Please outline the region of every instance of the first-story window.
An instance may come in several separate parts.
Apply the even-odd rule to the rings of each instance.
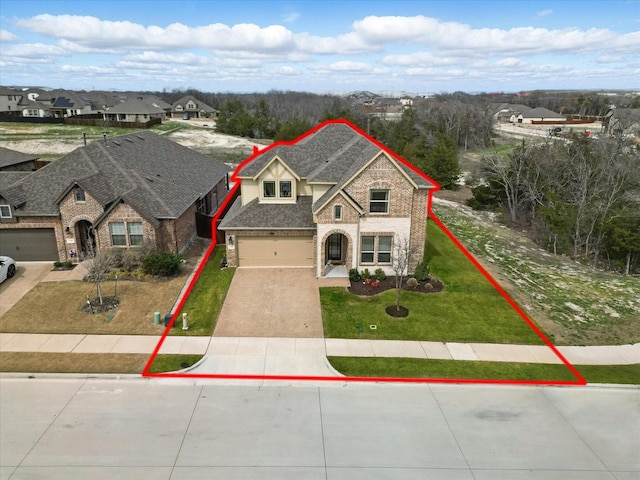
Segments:
[[[361,237],[360,260],[361,263],[380,264],[390,264],[392,259],[392,248],[393,236],[382,236],[366,235]]]
[[[0,218],[11,218],[11,209],[9,205],[0,205]]]
[[[375,236],[361,236],[361,263],[374,263],[375,247]]]
[[[115,222],[109,224],[109,228],[110,232],[112,246],[127,246],[125,223],[123,222]]]
[[[143,227],[141,222],[128,222],[127,226],[129,238],[129,245],[133,246],[143,245]]]
[[[379,236],[378,239],[378,249],[377,253],[378,263],[391,263],[392,238],[391,236]]]
[[[263,197],[268,198],[274,198],[276,195],[275,185],[275,181],[263,181]]]

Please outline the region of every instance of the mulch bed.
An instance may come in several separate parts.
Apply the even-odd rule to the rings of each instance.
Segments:
[[[395,276],[389,276],[384,280],[380,281],[378,286],[375,287],[363,281],[353,282],[355,281],[350,281],[350,287],[347,288],[352,294],[363,296],[372,296],[387,290],[395,289]],[[402,290],[411,291],[422,293],[436,293],[442,291],[444,287],[443,283],[436,278],[432,278],[428,281],[420,282],[415,287],[407,286],[407,281],[410,279],[406,277],[403,280]]]
[[[83,309],[84,312],[94,314],[101,313],[116,309],[119,305],[119,298],[110,296],[103,296],[103,302],[101,305],[99,298],[90,299],[90,303],[85,302]]]

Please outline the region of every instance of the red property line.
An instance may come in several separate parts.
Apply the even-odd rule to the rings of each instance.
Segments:
[[[345,120],[330,120],[322,123],[300,137],[290,142],[277,142],[261,150],[254,146],[254,153],[237,167],[230,178],[235,184],[212,220],[212,241],[182,297],[169,323],[142,372],[142,377],[159,378],[269,380],[364,382],[406,383],[457,383],[480,384],[541,385],[575,386],[586,385],[586,380],[546,337],[535,324],[472,255],[444,225],[432,210],[432,197],[434,192],[440,189],[440,185],[401,157],[357,127]],[[277,146],[284,145],[292,145],[331,123],[346,124],[414,172],[436,186],[429,191],[427,210],[429,215],[434,221],[484,276],[520,316],[534,331],[572,373],[576,377],[576,381],[542,380],[464,379],[434,378],[368,377],[349,377],[270,375],[222,374],[160,373],[149,373],[150,369],[164,342],[216,245],[217,222],[222,213],[227,209],[229,202],[233,201],[240,184],[237,174],[243,167],[257,156]]]

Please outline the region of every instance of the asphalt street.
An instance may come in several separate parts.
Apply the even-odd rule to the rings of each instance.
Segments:
[[[640,478],[640,389],[631,387],[534,387],[501,385],[405,384],[303,383],[267,383],[146,379],[137,377],[107,378],[41,377],[31,379],[4,374],[0,379],[0,479],[214,479],[454,479],[499,480],[503,479],[636,480]]]

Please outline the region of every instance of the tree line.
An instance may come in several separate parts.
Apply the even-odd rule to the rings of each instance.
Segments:
[[[593,265],[615,268],[627,274],[640,271],[640,155],[640,151],[634,143],[619,137],[592,139],[582,135],[574,135],[569,140],[551,139],[543,143],[528,143],[524,141],[505,156],[494,154],[485,156],[482,161],[486,181],[472,189],[473,196],[468,203],[474,208],[492,209],[503,212],[509,226],[527,230],[533,238],[555,254],[565,254]]]

